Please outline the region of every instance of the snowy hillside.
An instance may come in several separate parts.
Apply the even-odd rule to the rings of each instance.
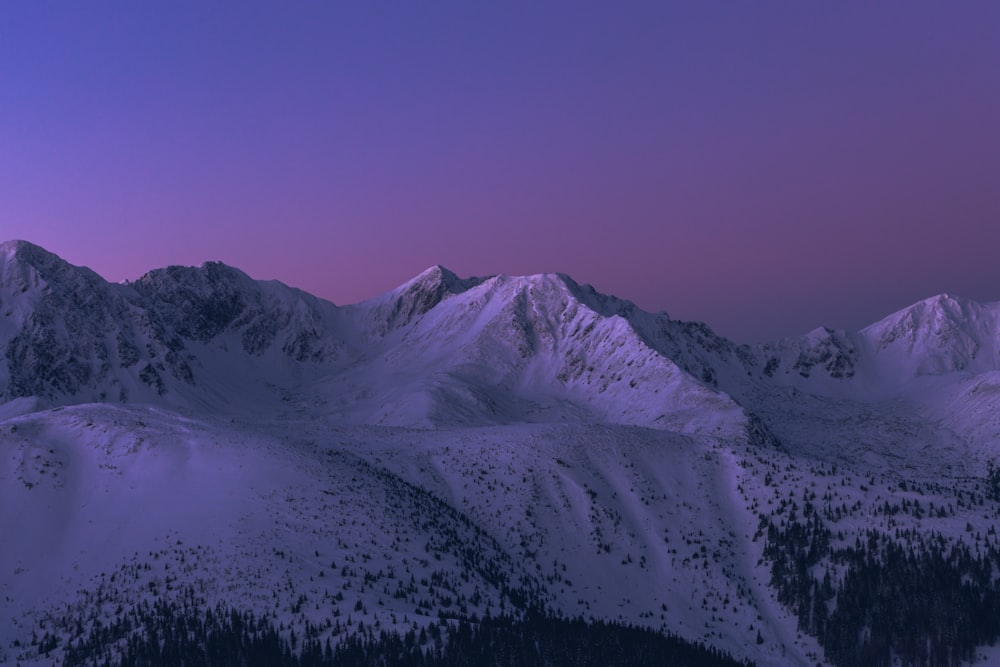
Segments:
[[[199,269],[176,267],[150,272],[133,284],[111,285],[88,269],[75,267],[36,246],[18,240],[0,246],[3,270],[0,280],[0,343],[5,348],[4,363],[0,365],[0,398],[36,397],[54,405],[91,402],[146,403],[226,409],[259,409],[262,399],[274,400],[274,386],[293,381],[301,372],[302,362],[338,360],[344,347],[332,333],[335,306],[280,284],[255,282],[240,271],[212,262]]]
[[[928,452],[931,458],[916,456],[907,465],[926,465],[929,470],[944,464],[971,474],[983,472],[983,461],[1000,454],[995,448],[1000,434],[991,389],[1000,370],[1000,303],[982,304],[942,294],[912,305],[856,333],[819,328],[802,337],[759,346],[755,351],[766,382],[747,391],[732,390],[748,408],[757,412],[779,437],[804,444],[806,436],[788,436],[789,427],[812,434],[810,449],[832,451],[881,449],[888,445],[889,458],[921,451]],[[837,429],[816,428],[816,424],[837,424]]]
[[[809,379],[824,392],[835,393],[839,382],[842,391],[884,396],[908,393],[916,380],[933,376],[983,373],[1000,369],[1000,303],[981,304],[947,295],[938,295],[897,312],[858,332],[846,332],[820,328],[801,338],[763,346],[760,353],[767,358],[766,374],[777,379],[787,376],[802,387],[810,386]],[[860,386],[851,380],[861,380]]]
[[[573,293],[574,284],[560,274],[519,277],[495,276],[489,279],[457,283],[462,288],[441,292],[440,282],[425,279],[443,274],[436,268],[393,294],[356,307],[359,314],[377,323],[379,332],[389,303],[392,313],[407,312],[406,325],[389,330],[374,346],[368,358],[347,373],[332,375],[306,393],[337,398],[331,409],[340,421],[426,426],[576,421],[639,424],[668,430],[743,438],[748,417],[732,399],[695,379],[640,337],[626,317],[596,311]],[[422,313],[416,304],[437,303]]]
[[[160,269],[117,286],[24,241],[0,245],[0,534],[8,536],[0,550],[0,664],[88,664],[86,655],[116,656],[136,645],[153,609],[169,618],[218,608],[253,615],[288,646],[424,630],[445,635],[463,621],[536,615],[622,622],[676,635],[764,665],[960,664],[1000,637],[1000,553],[994,525],[1000,511],[1000,306],[941,296],[916,304],[856,333],[819,328],[804,336],[752,347],[725,340],[702,323],[680,322],[555,274],[461,278],[439,265],[370,301],[341,307],[273,281],[264,283],[220,263]],[[926,597],[905,589],[911,581],[925,581]]]

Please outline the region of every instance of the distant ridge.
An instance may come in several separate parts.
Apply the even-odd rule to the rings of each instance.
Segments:
[[[674,320],[556,273],[463,278],[438,265],[376,298],[342,307],[274,281],[258,281],[220,262],[152,270],[132,283],[113,284],[28,242],[8,242],[0,246],[0,529],[0,562],[0,664],[101,664],[140,654],[173,665],[182,651],[193,658],[270,646],[274,663],[312,664],[361,649],[444,659],[445,637],[514,660],[491,631],[470,643],[488,622],[518,630],[510,649],[580,656],[578,640],[546,647],[530,630],[555,619],[558,637],[589,637],[606,622],[635,627],[617,637],[664,634],[765,665],[790,665],[927,664],[993,660],[1000,627],[996,518],[1000,509],[1000,306],[939,294],[856,332],[825,328],[761,345],[737,345],[702,323]],[[625,654],[611,644],[609,658],[651,664],[663,655]]]
[[[773,444],[796,436],[773,399],[790,387],[820,397],[866,401],[905,396],[922,403],[948,403],[967,377],[1000,370],[1000,307],[942,294],[922,301],[855,333],[821,328],[800,337],[754,346],[737,344],[714,333],[706,324],[673,320],[665,313],[647,313],[629,301],[602,294],[562,273],[462,278],[438,264],[382,295],[354,305],[338,306],[276,281],[258,281],[220,262],[156,269],[125,285],[110,284],[88,269],[73,266],[25,240],[0,244],[3,260],[0,289],[5,311],[0,337],[5,353],[0,375],[0,399],[39,398],[50,404],[101,402],[156,403],[233,413],[278,414],[291,410],[318,411],[347,423],[421,426],[578,421],[628,424],[728,438],[755,437]],[[928,377],[955,377],[955,382],[931,396],[923,387]]]

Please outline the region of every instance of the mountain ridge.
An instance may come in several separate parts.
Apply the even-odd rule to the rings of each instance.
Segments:
[[[774,443],[787,439],[773,418],[769,387],[792,387],[816,396],[869,402],[897,398],[926,403],[922,386],[939,377],[964,379],[1000,369],[1000,307],[942,294],[919,302],[854,333],[821,327],[804,335],[756,345],[739,344],[718,335],[705,323],[673,320],[665,313],[646,313],[630,301],[602,294],[562,273],[464,278],[437,264],[394,289],[360,303],[341,306],[275,281],[259,281],[221,262],[153,269],[133,282],[115,285],[24,240],[1,245],[5,258],[0,286],[5,313],[0,328],[6,363],[0,371],[0,396],[7,400],[37,397],[54,404],[95,401],[167,401],[221,410],[282,411],[282,404],[332,404],[329,415],[349,422],[424,426],[577,419],[646,425],[684,432],[766,433],[763,439]],[[945,402],[968,390],[949,380]],[[703,425],[685,414],[713,415]]]
[[[134,624],[151,602],[172,620],[213,603],[266,620],[287,641],[348,641],[378,631],[414,634],[502,613],[518,619],[543,608],[556,617],[603,619],[671,633],[766,665],[869,665],[873,651],[891,651],[907,664],[925,664],[928,651],[966,661],[1000,635],[1000,612],[960,602],[974,591],[981,606],[1000,599],[1000,586],[979,565],[1000,561],[993,525],[1000,509],[1000,375],[997,306],[944,296],[924,300],[855,333],[820,327],[805,335],[754,346],[730,342],[703,323],[675,321],[557,273],[463,278],[437,265],[381,296],[342,307],[274,281],[258,281],[223,263],[152,270],[134,282],[114,285],[29,243],[0,244],[0,534],[17,536],[0,549],[0,619],[0,664],[49,665],[92,646],[95,664],[140,638]],[[934,598],[872,598],[871,580],[879,591],[905,590],[915,579],[936,587]]]

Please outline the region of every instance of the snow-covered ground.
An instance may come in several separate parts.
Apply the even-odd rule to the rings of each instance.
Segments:
[[[721,443],[636,427],[545,424],[428,430],[290,422],[258,424],[185,417],[152,408],[86,404],[12,418],[2,423],[4,455],[0,476],[0,531],[12,537],[0,556],[4,657],[31,664],[30,636],[52,632],[70,640],[98,616],[106,625],[123,606],[194,587],[209,604],[220,600],[267,615],[291,629],[328,619],[398,628],[434,620],[441,611],[467,617],[515,609],[505,586],[524,590],[566,615],[622,620],[671,631],[754,658],[773,660],[778,651],[816,651],[806,640],[779,642],[793,636],[794,620],[770,601],[752,540],[755,523],[739,490],[739,454]],[[753,640],[761,627],[770,640],[758,649]]]
[[[804,503],[815,508],[839,544],[851,544],[868,530],[939,536],[979,552],[992,544],[998,508],[984,480],[1000,439],[1000,307],[943,296],[923,301],[859,332],[817,331],[754,348],[725,340],[703,325],[652,314],[558,274],[463,279],[435,266],[395,290],[364,303],[340,307],[274,282],[258,282],[223,264],[157,270],[130,284],[113,285],[30,244],[15,241],[0,250],[0,536],[0,663],[51,664],[64,646],[144,601],[192,596],[203,606],[221,602],[274,619],[287,633],[313,632],[334,639],[366,627],[401,629],[453,618],[515,613],[531,600],[563,615],[618,620],[670,631],[767,665],[823,665],[824,652],[777,596],[765,550],[766,525],[785,528],[801,520]]]

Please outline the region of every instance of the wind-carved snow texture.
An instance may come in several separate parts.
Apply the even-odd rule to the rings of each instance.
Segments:
[[[725,340],[706,326],[648,312],[559,274],[462,278],[437,265],[384,296],[342,307],[218,263],[154,270],[132,283],[114,285],[27,242],[0,245],[0,535],[0,664],[52,664],[77,655],[104,629],[112,656],[126,645],[146,605],[250,611],[291,638],[326,641],[534,611],[630,623],[678,635],[766,665],[955,664],[990,655],[985,647],[1000,636],[1000,589],[984,563],[1000,569],[995,523],[1000,509],[1000,307],[942,295],[916,304],[856,333],[819,328],[803,336],[752,347]],[[933,600],[907,593],[898,573],[935,583]]]

